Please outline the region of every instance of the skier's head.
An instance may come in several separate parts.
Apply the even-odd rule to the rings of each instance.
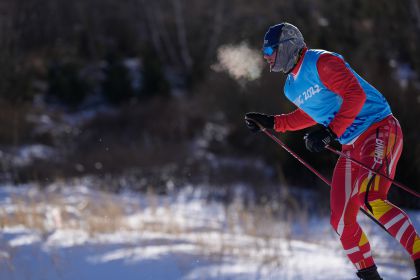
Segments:
[[[291,24],[285,22],[270,27],[264,37],[263,51],[264,57],[270,65],[271,70],[275,72],[280,72],[289,73],[296,64],[301,50],[306,46],[302,35],[298,28]]]

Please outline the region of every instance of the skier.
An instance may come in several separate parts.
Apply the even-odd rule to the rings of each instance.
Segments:
[[[335,140],[342,144],[342,152],[381,173],[393,178],[395,174],[396,166],[402,151],[403,136],[398,120],[393,116],[388,103],[381,93],[357,74],[344,59],[341,55],[323,50],[308,49],[298,28],[288,23],[282,23],[270,27],[264,36],[263,56],[270,67],[270,71],[286,73],[287,77],[284,87],[285,96],[299,108],[289,114],[271,115],[253,112],[247,113],[245,117],[248,128],[255,132],[261,130],[255,121],[264,127],[280,132],[300,130],[320,123],[319,127],[305,136],[305,147],[312,152],[319,152]],[[371,253],[369,241],[355,218],[361,206],[380,222],[387,230],[407,251],[414,262],[417,276],[411,280],[420,280],[420,238],[406,213],[388,201],[387,196],[391,182],[353,163],[344,157],[339,157],[334,171],[330,196],[331,225],[338,234],[346,254],[357,270],[356,276],[365,280],[377,280],[381,279]]]

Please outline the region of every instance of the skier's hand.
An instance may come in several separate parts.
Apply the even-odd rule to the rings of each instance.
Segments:
[[[314,152],[320,152],[325,149],[326,146],[337,139],[337,137],[333,131],[328,127],[322,127],[318,129],[306,134],[304,137],[306,147],[309,151]]]
[[[265,128],[273,129],[274,127],[274,116],[261,113],[254,112],[250,112],[245,114],[245,122],[247,126],[252,132],[256,132],[260,131],[260,128],[256,122],[257,122],[262,126]]]

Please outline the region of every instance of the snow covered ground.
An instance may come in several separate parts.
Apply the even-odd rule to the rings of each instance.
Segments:
[[[307,213],[300,216],[280,217],[274,214],[271,207],[245,207],[240,195],[228,205],[206,199],[201,188],[188,186],[174,195],[160,196],[152,193],[142,194],[134,193],[110,194],[91,189],[82,183],[64,186],[55,184],[40,192],[35,186],[7,187],[0,188],[0,279],[26,280],[31,279],[102,279],[142,279],[285,279],[356,279],[353,268],[342,252],[337,237],[330,228],[328,217],[313,217]],[[414,270],[408,256],[398,244],[372,222],[359,217],[370,239],[380,272],[386,280],[412,279]],[[409,212],[418,230],[420,223],[420,212]]]

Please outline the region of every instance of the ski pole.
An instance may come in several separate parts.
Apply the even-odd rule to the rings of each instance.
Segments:
[[[347,159],[371,172],[384,178],[388,180],[393,184],[404,190],[409,193],[417,197],[420,197],[420,194],[409,188],[403,184],[391,178],[386,175],[372,169],[361,162],[355,159],[340,151],[336,150],[329,146],[326,146],[326,150],[327,149],[332,152]]]
[[[310,170],[322,180],[329,186],[330,186],[331,188],[332,184],[329,180],[310,165],[294,152],[278,138],[255,120],[248,118],[244,119],[249,120],[257,124],[261,131],[263,132],[278,144],[290,154],[294,157],[306,167]],[[365,210],[361,207],[360,209],[366,216],[392,236],[389,232],[378,220]]]
[[[263,127],[261,124],[254,120],[249,118],[244,118],[257,124],[260,130],[263,132],[289,153],[290,154],[316,175],[328,185],[331,186],[331,182],[324,176],[314,168],[310,165],[294,152],[287,146],[278,138],[273,134],[266,129],[268,128]]]
[[[271,133],[265,128],[264,127],[260,127],[261,131],[263,132],[278,144],[296,159],[316,175],[328,185],[331,186],[331,182],[324,176],[300,157],[287,146],[278,138]]]

